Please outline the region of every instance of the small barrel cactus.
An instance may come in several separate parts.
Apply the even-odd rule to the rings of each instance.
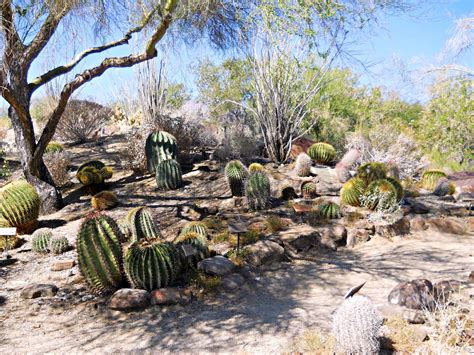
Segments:
[[[186,224],[182,229],[179,235],[183,235],[192,232],[202,236],[202,237],[206,238],[208,234],[208,231],[206,226],[203,222],[197,221],[191,221]]]
[[[135,288],[144,289],[150,291],[157,289],[166,287],[173,283],[181,268],[181,263],[179,254],[173,245],[168,243],[164,243],[157,240],[149,239],[132,243],[129,247],[125,254],[124,267],[126,275],[131,285]]]
[[[7,184],[7,185],[0,189],[0,216],[8,222],[11,227],[16,227],[19,234],[20,233],[29,233],[36,228],[41,202],[40,198],[35,188],[30,184],[25,181],[18,181]]]
[[[265,171],[265,169],[261,164],[257,163],[254,163],[250,164],[248,169],[249,173],[252,173],[258,171]]]
[[[307,153],[312,159],[318,163],[323,164],[328,164],[334,161],[336,157],[336,151],[333,146],[327,143],[321,143],[316,143],[312,145],[308,148]]]
[[[332,333],[335,338],[336,342],[334,351],[339,354],[378,354],[380,349],[379,333],[384,319],[379,315],[371,301],[367,297],[356,295],[355,296],[345,299],[341,305],[334,314],[333,319]]]
[[[196,267],[198,262],[209,257],[210,254],[206,238],[199,234],[194,232],[187,232],[189,233],[182,234],[177,238],[176,238],[174,242],[181,257],[181,261],[182,265],[188,265],[186,266]],[[194,249],[195,253],[191,256],[186,256],[181,246],[187,244],[191,245]]]
[[[114,219],[102,214],[89,216],[80,227],[77,239],[77,245],[78,263],[81,274],[84,276],[86,282],[92,291],[100,294],[112,292],[119,288],[123,281],[122,274],[122,252],[120,242],[123,238],[117,224]]]
[[[361,178],[365,182],[366,186],[372,182],[379,179],[384,179],[386,176],[386,169],[385,164],[377,162],[369,162],[371,163],[366,163],[360,166],[357,170],[357,177]]]
[[[310,156],[302,151],[296,158],[294,171],[297,176],[304,177],[309,176],[312,164],[312,160]]]
[[[301,187],[301,193],[303,198],[306,199],[313,199],[317,197],[317,187],[316,183],[308,181],[309,182],[304,182]]]
[[[397,191],[393,184],[389,181],[385,179],[381,179],[373,182],[367,187],[363,200],[363,205],[368,208],[372,210],[376,210],[382,211],[389,210],[397,205]]]
[[[10,250],[17,247],[20,243],[20,239],[16,236],[8,236],[0,235],[0,252],[2,252],[6,250]],[[11,227],[7,220],[4,220],[6,219],[0,217],[0,228],[9,228]]]
[[[98,170],[100,170],[105,167],[105,164],[103,162],[96,160],[91,160],[93,161],[88,161],[80,166],[77,171],[79,171],[78,172],[87,167],[92,167]]]
[[[321,217],[328,219],[337,219],[341,217],[341,211],[340,207],[337,203],[331,202],[325,202],[320,205],[319,209],[319,213]]]
[[[98,193],[91,198],[91,204],[94,209],[98,211],[114,209],[112,208],[116,207],[119,203],[117,196],[113,192],[109,191],[103,191]]]
[[[270,181],[268,177],[265,173],[261,172],[256,172],[249,176],[246,183],[245,188],[245,192],[248,202],[250,208],[254,210],[258,210],[267,208],[270,203]]]
[[[225,175],[229,186],[231,190],[232,196],[243,196],[245,192],[245,182],[249,175],[247,170],[243,164],[238,160],[234,160],[227,163],[225,169]]]
[[[156,167],[156,181],[158,189],[169,190],[174,190],[178,188],[182,185],[182,173],[181,168],[179,164],[176,160],[172,159],[173,160],[166,160],[159,163]]]
[[[404,191],[403,187],[401,183],[398,179],[390,177],[387,177],[386,180],[390,182],[395,188],[397,192],[397,202],[401,201],[404,196]]]
[[[103,180],[106,180],[112,178],[113,174],[113,172],[112,168],[106,166],[99,170],[99,174],[102,176]]]
[[[421,180],[422,186],[424,189],[432,191],[434,190],[439,179],[443,178],[447,178],[447,174],[444,172],[440,170],[436,170],[432,169],[433,170],[427,170],[423,172]]]
[[[60,254],[65,252],[69,250],[70,247],[67,238],[63,236],[56,236],[58,237],[53,237],[50,241],[50,250],[55,254]]]
[[[32,235],[32,251],[38,253],[48,253],[50,250],[50,242],[52,238],[52,234],[51,230],[44,228],[43,229],[39,229],[35,231]]]
[[[161,237],[159,230],[156,225],[149,209],[143,206],[134,208],[127,214],[126,219],[130,233],[130,237],[129,241],[133,242],[142,240],[143,239],[157,239]]]
[[[145,151],[147,162],[147,168],[150,173],[156,173],[156,170],[159,164],[167,160],[177,160],[178,151],[176,138],[172,135],[164,131],[159,131],[153,133],[149,135],[146,141],[145,147]]]
[[[56,153],[63,152],[64,150],[64,148],[59,142],[51,141],[47,146],[44,152],[45,154],[52,153]]]
[[[341,203],[345,205],[355,206],[356,207],[360,206],[361,202],[360,200],[364,193],[365,189],[365,183],[361,178],[354,177],[344,184],[340,192]]]

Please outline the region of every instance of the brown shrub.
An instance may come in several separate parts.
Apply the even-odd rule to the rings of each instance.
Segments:
[[[70,166],[70,160],[65,152],[52,152],[50,153],[44,154],[43,159],[45,164],[53,179],[53,180],[58,187],[62,187],[67,185],[70,181],[69,175],[68,171]]]

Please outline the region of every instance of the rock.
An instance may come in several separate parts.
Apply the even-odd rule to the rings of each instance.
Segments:
[[[337,248],[335,240],[342,240],[346,231],[343,226],[339,226],[323,228],[317,228],[304,224],[302,225],[292,226],[287,230],[279,232],[275,239],[282,243],[284,247],[290,249],[290,251],[297,253],[306,251],[313,247],[324,247],[335,251]],[[345,241],[341,243],[345,244]]]
[[[182,176],[183,179],[190,179],[197,178],[201,178],[205,175],[204,171],[200,170],[195,170],[183,175]]]
[[[21,297],[25,299],[32,299],[40,297],[53,297],[58,291],[58,287],[52,284],[35,284],[25,287],[21,292]]]
[[[413,324],[424,324],[426,321],[426,317],[423,311],[410,309],[405,309],[402,315],[402,318],[406,320],[408,323]]]
[[[70,269],[75,266],[75,261],[71,259],[72,260],[61,260],[56,262],[51,266],[50,270],[53,271],[61,271]]]
[[[148,307],[151,303],[151,298],[150,293],[145,290],[124,288],[119,290],[114,293],[109,301],[109,308],[122,311],[138,309],[142,309]]]
[[[251,265],[258,266],[275,262],[285,260],[284,252],[285,252],[284,248],[279,244],[269,240],[262,240],[250,245],[245,247],[244,250],[248,253],[247,258]]]
[[[170,288],[164,288],[155,290],[151,292],[151,296],[152,304],[157,305],[186,304],[188,304],[191,300],[190,296],[182,289],[169,287]]]
[[[324,238],[328,238],[333,240],[336,244],[337,245],[342,246],[346,244],[347,233],[347,229],[342,225],[334,225],[332,226],[325,227],[319,228],[317,228],[318,233]]]
[[[435,299],[436,300],[442,302],[446,302],[449,298],[450,295],[455,292],[459,292],[461,288],[461,282],[456,280],[445,280],[437,282],[433,286],[433,292]]]
[[[228,259],[222,256],[218,255],[211,258],[205,259],[198,263],[198,269],[203,271],[208,274],[212,275],[223,276],[228,274],[234,271],[235,265]]]
[[[429,208],[422,203],[415,201],[416,200],[409,198],[407,198],[405,199],[409,206],[409,213],[416,214],[425,214],[430,212]]]
[[[435,187],[433,191],[433,195],[441,197],[448,195],[450,190],[450,183],[447,178],[440,178],[437,182]]]
[[[428,225],[426,223],[425,218],[421,217],[417,217],[410,220],[410,227],[411,231],[416,232],[418,232],[423,231],[428,229]]]
[[[296,159],[296,158],[300,153],[304,152],[308,151],[307,150],[311,145],[315,143],[315,141],[302,137],[293,141],[290,155],[292,159]]]
[[[346,243],[346,247],[351,248],[353,248],[356,244],[356,233],[352,232],[352,230],[350,230],[347,237]]]
[[[473,283],[474,283],[474,271],[471,271],[468,278],[468,282]]]
[[[360,220],[359,220],[352,226],[356,229],[364,229],[368,231],[370,235],[373,235],[375,232],[375,225],[372,223],[364,219]]]
[[[310,173],[317,176],[317,189],[318,195],[329,196],[339,196],[340,189],[342,188],[342,183],[340,183],[335,170],[328,167],[311,167]]]
[[[421,310],[426,308],[431,309],[434,307],[433,290],[433,285],[429,280],[423,279],[418,279],[398,284],[390,293],[388,297],[389,303],[406,307],[412,309]]]
[[[217,254],[224,255],[224,256],[230,251],[234,249],[230,243],[225,241],[218,243],[210,246],[210,249],[215,251]]]
[[[461,223],[456,220],[451,218],[446,218],[438,217],[436,218],[432,218],[427,221],[430,229],[433,229],[439,232],[444,233],[459,235],[465,234],[465,228],[462,223]]]
[[[456,185],[456,190],[462,193],[473,193],[474,195],[474,173],[472,172],[459,172],[457,173],[451,174],[449,177],[450,182],[454,183],[455,187]]]
[[[221,284],[226,291],[233,291],[239,288],[245,283],[245,279],[242,275],[235,273],[226,276],[222,278]]]
[[[387,238],[391,238],[397,236],[409,234],[410,230],[410,222],[408,218],[404,217],[394,223],[389,225],[377,225],[375,231],[377,235]]]
[[[364,229],[350,229],[347,233],[347,241],[346,245],[348,246],[351,245],[352,247],[358,244],[363,243],[369,241],[371,237],[368,230]]]

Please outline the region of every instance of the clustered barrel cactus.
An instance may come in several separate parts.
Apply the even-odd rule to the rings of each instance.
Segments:
[[[107,166],[100,161],[95,160],[89,161],[80,166],[77,171],[76,177],[83,186],[98,185],[103,184],[105,180],[109,179],[113,176],[113,172],[111,168]]]
[[[337,203],[331,202],[325,202],[321,204],[319,208],[319,212],[321,216],[327,219],[337,219],[341,217],[341,211],[340,207]]]
[[[421,181],[422,185],[423,188],[429,190],[434,190],[439,179],[443,178],[447,178],[447,174],[440,170],[431,169],[433,170],[427,170],[423,172]]]
[[[35,231],[32,235],[32,251],[36,252],[37,253],[48,253],[50,250],[50,243],[52,236],[52,232],[48,229],[42,228],[44,229],[39,229]]]
[[[371,162],[361,165],[357,170],[357,177],[361,178],[368,186],[372,182],[379,179],[384,179],[386,176],[386,169],[385,164],[377,162]]]
[[[153,133],[149,135],[146,141],[145,150],[147,162],[147,168],[150,173],[155,173],[159,164],[167,160],[176,160],[177,158],[178,151],[176,138],[172,135],[166,132],[162,131],[158,131]]]
[[[160,162],[156,167],[156,181],[158,189],[167,190],[174,190],[178,188],[182,185],[182,173],[180,165],[175,159],[171,159]]]
[[[376,210],[383,211],[391,209],[397,205],[397,191],[393,184],[389,180],[385,179],[380,179],[372,182],[367,188],[364,198],[364,206],[372,210]]]
[[[342,188],[340,192],[341,203],[347,205],[359,207],[361,202],[360,199],[363,195],[365,190],[365,183],[361,178],[355,177],[345,183]]]
[[[142,240],[143,239],[157,239],[161,237],[159,230],[155,224],[153,218],[149,209],[145,207],[141,206],[130,210],[126,217],[126,221],[128,224],[128,228],[130,232],[130,237],[129,241],[133,242]]]
[[[252,173],[258,171],[263,171],[265,170],[263,166],[261,164],[257,163],[253,163],[251,164],[250,164],[248,169],[249,173]]]
[[[268,207],[270,203],[270,181],[268,177],[265,173],[261,172],[255,172],[249,176],[246,182],[245,189],[245,194],[247,198],[248,202],[250,208],[254,210],[259,210],[264,209]]]
[[[323,164],[328,164],[333,162],[336,157],[336,151],[333,146],[327,143],[321,143],[316,143],[312,145],[308,148],[307,153],[312,159],[318,163]]]
[[[305,177],[310,175],[311,165],[312,167],[312,161],[311,157],[307,154],[303,152],[298,155],[295,162],[295,166],[294,170],[296,175],[301,177]]]
[[[238,160],[234,160],[227,163],[225,169],[225,175],[229,186],[231,190],[232,196],[244,196],[245,192],[245,183],[247,178],[249,174],[247,170],[243,164]]]

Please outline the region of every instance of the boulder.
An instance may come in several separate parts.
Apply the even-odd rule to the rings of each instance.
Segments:
[[[404,217],[391,224],[387,225],[378,225],[374,228],[376,228],[376,234],[382,237],[389,238],[409,234],[410,230],[410,222],[408,218]]]
[[[285,250],[282,246],[275,242],[268,240],[262,240],[250,245],[245,247],[244,249],[247,253],[247,261],[254,266],[259,266],[265,264],[269,264],[275,262],[282,261],[286,259],[284,255]]]
[[[423,231],[428,229],[428,226],[426,222],[426,219],[422,217],[416,217],[410,220],[410,227],[411,231],[416,232],[418,232]]]
[[[391,291],[388,297],[389,303],[406,307],[412,309],[418,310],[427,309],[434,309],[433,286],[429,280],[423,279],[419,279],[408,282],[400,283]]]
[[[129,310],[142,309],[150,306],[151,302],[151,298],[150,293],[145,290],[124,288],[117,291],[113,294],[109,301],[109,308],[116,310],[120,310],[125,311]]]
[[[198,263],[198,269],[203,271],[206,273],[211,275],[222,276],[232,273],[234,271],[235,267],[234,263],[228,259],[219,255],[209,258],[203,260]]]
[[[210,248],[210,249],[214,251],[218,254],[222,255],[226,255],[229,251],[233,250],[233,249],[232,245],[228,242],[226,241],[224,241],[219,243],[211,245]]]
[[[456,190],[460,192],[461,193],[473,193],[474,195],[474,172],[460,172],[452,174],[449,177],[450,182],[451,182],[456,186]]]
[[[313,247],[321,247],[333,250],[337,250],[336,240],[341,241],[341,245],[345,244],[345,237],[347,233],[344,226],[338,226],[323,228],[317,228],[304,224],[302,225],[292,226],[287,230],[279,232],[275,239],[291,251],[297,253],[306,251]]]
[[[432,218],[427,221],[429,228],[437,231],[443,233],[461,235],[466,233],[465,226],[460,222],[455,219],[449,218],[435,217],[437,218]]]
[[[326,196],[339,196],[340,190],[342,188],[342,184],[339,180],[337,174],[335,170],[328,167],[311,167],[311,174],[317,176],[317,190],[319,195]]]
[[[348,233],[346,228],[342,225],[333,225],[331,226],[321,227],[317,228],[318,233],[320,234],[323,239],[326,238],[332,239],[338,246],[342,246],[346,244],[347,235]]]
[[[222,278],[221,284],[223,288],[227,291],[233,291],[239,288],[245,283],[245,279],[242,275],[235,273],[233,274],[227,275]]]
[[[349,247],[354,247],[355,245],[369,241],[371,238],[370,232],[368,230],[364,229],[350,229],[347,233],[347,240],[346,245]]]
[[[190,295],[185,292],[185,290],[178,288],[168,287],[170,288],[164,288],[155,290],[151,292],[151,300],[152,304],[157,305],[185,304],[189,303],[191,299]]]
[[[32,299],[42,297],[53,297],[58,291],[58,287],[52,284],[31,284],[33,285],[26,286],[21,292],[21,297],[25,299]]]
[[[296,158],[300,153],[304,152],[308,151],[307,150],[311,145],[315,143],[315,141],[302,137],[293,141],[290,155],[292,159],[296,159]]]
[[[70,269],[75,266],[75,262],[72,258],[71,260],[61,260],[56,262],[51,266],[50,270],[53,271],[61,271]]]
[[[433,285],[433,292],[435,299],[436,300],[442,302],[446,302],[449,298],[450,295],[455,292],[459,292],[461,288],[462,283],[460,281],[454,280],[445,280],[437,282]]]

